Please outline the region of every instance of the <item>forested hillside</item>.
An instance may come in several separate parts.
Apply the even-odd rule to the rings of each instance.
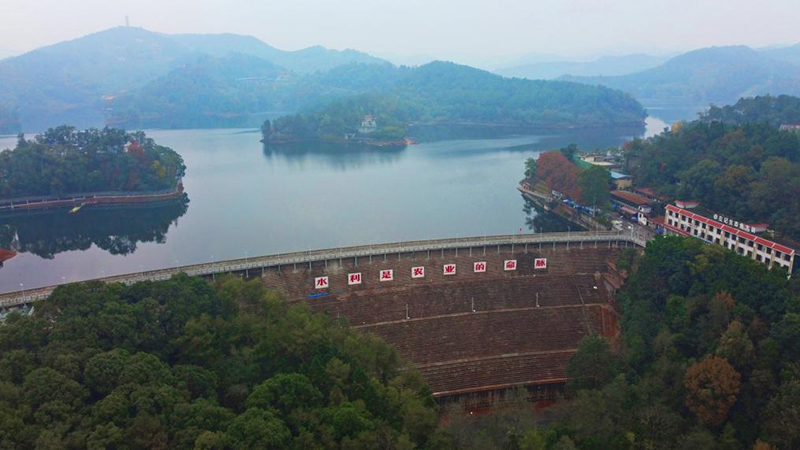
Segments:
[[[20,138],[15,149],[0,151],[0,198],[59,195],[92,192],[119,191],[155,191],[174,188],[186,170],[181,156],[170,148],[158,145],[142,132],[128,133],[122,130],[109,128],[78,131],[67,125],[50,130],[29,140]]]
[[[56,449],[315,449],[424,448],[435,432],[437,419],[429,389],[414,370],[403,370],[396,351],[375,337],[355,331],[325,315],[311,313],[302,305],[289,306],[278,294],[267,292],[260,281],[245,282],[235,277],[220,279],[213,286],[201,279],[182,275],[167,281],[132,285],[74,284],[58,288],[47,301],[37,304],[33,317],[10,316],[0,328],[0,447],[7,449],[51,448]]]
[[[339,51],[316,47],[293,51],[279,50],[253,37],[228,34],[206,34],[168,35],[134,27],[116,27],[69,41],[59,43],[0,61],[0,134],[22,131],[38,132],[67,122],[82,128],[103,126],[105,119],[120,120],[114,113],[121,96],[128,103],[132,95],[142,97],[138,106],[143,114],[149,112],[152,94],[164,88],[164,76],[179,81],[192,81],[186,74],[207,63],[209,58],[235,65],[224,69],[231,74],[243,60],[230,54],[244,55],[278,67],[299,77],[351,63],[384,63],[384,61],[353,50]],[[254,86],[243,86],[237,82],[204,84],[207,91],[192,91],[180,90],[159,101],[159,105],[167,103],[170,108],[156,111],[158,117],[164,118],[174,110],[188,110],[198,104],[192,96],[200,94],[209,100],[202,104],[202,110],[220,121],[216,126],[230,126],[225,122],[226,108],[214,109],[220,105],[225,106],[238,96],[244,96]],[[196,116],[197,126],[206,126]],[[236,115],[245,115],[250,112],[241,110]],[[163,128],[171,124],[165,118]],[[232,96],[231,90],[241,90]],[[16,113],[9,117],[8,110]]]
[[[745,46],[703,48],[688,52],[675,57],[657,67],[628,75],[599,77],[564,77],[563,79],[594,85],[601,85],[624,91],[641,100],[680,102],[691,104],[732,103],[742,97],[767,94],[778,95],[783,94],[800,95],[800,68],[792,63],[774,58]]]
[[[242,54],[230,54],[222,57],[201,57],[195,62],[174,70],[154,80],[132,93],[121,95],[111,103],[114,112],[108,120],[116,126],[130,128],[193,128],[257,126],[263,119],[260,113],[288,107],[289,91],[284,88],[285,96],[280,91],[281,77],[288,76],[288,71],[265,60]]]
[[[792,449],[800,447],[800,431],[792,423],[800,418],[800,321],[798,288],[779,270],[769,270],[757,263],[717,246],[708,246],[695,239],[667,238],[650,242],[643,256],[635,258],[630,266],[632,273],[618,301],[622,314],[622,366],[599,346],[583,348],[571,363],[575,395],[568,420],[582,448],[651,448],[752,449],[759,439],[769,444],[759,448]]]
[[[644,111],[641,105],[629,96],[607,88],[586,86],[567,82],[508,79],[481,70],[446,62],[435,62],[413,69],[397,69],[398,73],[384,77],[394,82],[385,84],[368,95],[345,99],[320,108],[312,108],[298,115],[280,118],[272,123],[265,138],[272,140],[341,139],[347,133],[356,133],[365,113],[378,118],[378,133],[398,134],[397,128],[405,129],[408,124],[469,124],[477,126],[519,126],[560,128],[614,126],[637,128],[643,126]]]
[[[729,124],[742,125],[748,123],[766,123],[777,128],[785,124],[800,124],[800,98],[786,95],[774,96],[767,95],[754,97],[742,98],[734,104],[721,107],[713,105],[701,116],[701,120],[708,122],[717,121]]]
[[[699,201],[710,210],[729,215],[743,221],[769,223],[773,229],[796,239],[800,238],[800,225],[797,220],[800,215],[800,141],[797,134],[772,127],[765,123],[754,123],[742,125],[731,125],[719,122],[695,121],[681,124],[661,134],[648,139],[636,139],[625,146],[630,171],[639,186],[649,187],[670,198]]]

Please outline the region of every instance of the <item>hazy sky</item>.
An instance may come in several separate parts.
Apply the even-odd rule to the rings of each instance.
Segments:
[[[660,53],[712,45],[744,44],[755,46],[800,42],[800,0],[613,0],[499,0],[487,1],[465,0],[337,0],[225,0],[1,0],[0,5],[0,47],[20,52],[123,24],[127,14],[132,25],[167,33],[215,33],[228,32],[253,35],[278,48],[295,49],[317,44],[339,49],[354,48],[376,54],[429,55],[440,57],[502,57],[532,53],[579,55],[641,51]]]

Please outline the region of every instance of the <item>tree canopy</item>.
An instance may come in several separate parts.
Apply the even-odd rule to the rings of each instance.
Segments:
[[[323,314],[311,314],[305,305],[289,305],[277,294],[266,290],[260,281],[245,282],[237,278],[219,278],[213,286],[201,279],[179,275],[168,281],[140,283],[130,286],[92,282],[59,287],[47,300],[38,304],[32,316],[9,315],[0,330],[0,447],[9,449],[48,448],[170,449],[399,448],[424,447],[436,430],[436,415],[428,387],[414,370],[403,369],[396,351],[372,335],[357,332]]]
[[[34,196],[51,196],[110,191],[155,191],[174,188],[186,169],[180,155],[171,149],[157,144],[142,132],[128,133],[122,130],[109,128],[78,131],[69,126],[60,126],[28,140],[21,135],[15,149],[0,151],[0,198],[8,198]]]
[[[347,133],[356,133],[365,113],[378,117],[378,127],[394,127],[404,131],[409,123],[424,124],[441,123],[483,125],[507,125],[537,127],[584,127],[617,126],[640,127],[646,115],[641,105],[628,95],[607,88],[556,81],[509,79],[470,67],[438,61],[415,68],[394,68],[376,65],[360,67],[361,72],[381,71],[381,77],[359,77],[376,86],[371,89],[363,90],[357,95],[316,104],[293,116],[285,116],[273,121],[265,140],[299,140],[341,138]]]
[[[777,231],[795,238],[800,238],[800,177],[800,139],[796,133],[780,130],[765,123],[751,123],[743,125],[731,125],[716,121],[712,122],[695,121],[681,125],[649,139],[636,139],[625,146],[630,171],[639,186],[647,186],[668,197],[686,200],[697,200],[710,210],[734,217],[741,221],[756,223],[767,222]]]

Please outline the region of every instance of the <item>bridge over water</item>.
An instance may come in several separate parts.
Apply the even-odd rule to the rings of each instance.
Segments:
[[[173,267],[95,279],[108,283],[118,282],[132,284],[137,282],[166,280],[178,273],[185,273],[192,276],[214,277],[218,274],[236,273],[249,277],[262,276],[268,271],[295,270],[305,264],[310,268],[312,263],[341,264],[346,260],[357,266],[359,262],[371,262],[377,258],[385,259],[390,256],[429,254],[433,252],[454,251],[457,255],[459,251],[472,253],[508,250],[512,252],[547,246],[580,246],[645,246],[649,236],[637,228],[626,231],[610,231],[518,234],[400,242],[316,250],[236,259]],[[21,306],[45,299],[57,286],[42,287],[0,294],[0,308]]]

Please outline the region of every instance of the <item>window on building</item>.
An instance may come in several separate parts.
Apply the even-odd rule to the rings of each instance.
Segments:
[[[759,262],[763,261],[762,260],[762,256],[759,254],[756,255],[756,260]]]
[[[762,251],[763,250],[763,246],[761,244],[757,244],[757,249],[758,251]]]
[[[784,259],[785,261],[789,261],[790,259],[790,255],[788,254],[784,254]]]

